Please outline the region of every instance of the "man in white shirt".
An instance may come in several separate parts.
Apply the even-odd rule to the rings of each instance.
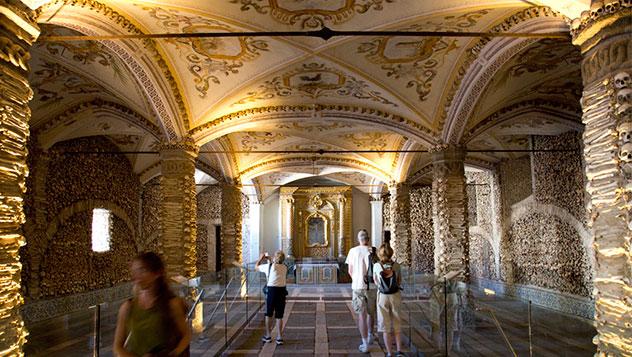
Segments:
[[[359,245],[350,250],[346,259],[346,263],[348,266],[348,271],[351,277],[352,281],[353,298],[352,303],[354,310],[358,315],[357,323],[362,339],[362,343],[358,348],[362,353],[367,353],[370,345],[373,341],[372,331],[376,315],[376,287],[367,276],[370,277],[369,267],[374,263],[369,261],[372,252],[374,252],[373,247],[369,246],[369,236],[367,231],[363,229],[358,232],[358,239]]]

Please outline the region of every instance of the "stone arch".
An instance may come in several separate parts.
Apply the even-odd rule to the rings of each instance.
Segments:
[[[383,182],[390,182],[394,181],[391,175],[371,163],[351,158],[319,156],[317,157],[296,157],[273,159],[267,160],[254,165],[240,172],[238,177],[250,179],[268,173],[282,170],[286,168],[299,166],[310,167],[315,164],[319,165],[325,165],[335,167],[342,167],[355,169],[357,171],[378,179]]]
[[[257,108],[240,111],[222,116],[209,121],[190,130],[189,135],[201,146],[220,137],[230,133],[255,129],[263,123],[270,125],[286,123],[313,119],[316,114],[319,119],[368,125],[400,134],[421,144],[428,147],[433,146],[436,140],[433,133],[421,124],[406,118],[374,109],[350,106],[330,105],[316,105],[312,106],[302,105],[288,105],[286,106],[274,106]]]
[[[159,120],[162,125],[167,138],[174,140],[184,135],[189,128],[189,111],[183,98],[181,87],[172,72],[162,49],[153,40],[142,40],[143,46],[137,48],[125,42],[102,41],[103,45],[109,49],[125,63],[141,85]],[[141,34],[149,32],[139,28],[122,14],[104,4],[89,0],[81,0],[68,3],[57,12],[53,6],[42,6],[39,19],[48,18],[52,19],[48,23],[69,28],[87,35],[95,35],[114,34],[111,29],[118,29],[123,32],[133,34]],[[149,52],[144,59],[139,57],[139,48]],[[184,128],[178,127],[179,118],[183,124]]]
[[[456,144],[460,142],[461,135],[480,96],[489,82],[501,67],[513,57],[536,40],[528,38],[483,38],[469,51],[465,55],[461,68],[457,71],[458,75],[448,93],[447,100],[439,119],[439,124],[442,129],[441,138],[444,142]],[[568,31],[568,26],[562,17],[548,7],[532,7],[521,11],[509,17],[499,24],[491,28],[490,32],[557,32]]]

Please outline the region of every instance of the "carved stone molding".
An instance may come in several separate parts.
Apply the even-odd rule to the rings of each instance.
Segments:
[[[319,166],[324,165],[343,166],[350,167],[370,173],[374,176],[378,177],[384,182],[392,181],[390,174],[370,163],[349,158],[321,156],[316,158],[312,157],[296,157],[273,159],[261,162],[247,168],[239,173],[239,177],[255,177],[282,167],[295,166],[299,165],[308,166],[317,165]]]
[[[469,276],[469,240],[468,211],[466,185],[466,180],[464,170],[465,151],[460,147],[450,146],[445,149],[433,153],[433,182],[432,187],[433,219],[435,242],[435,274],[440,276],[452,271],[460,271],[466,280]]]
[[[228,114],[207,122],[190,130],[189,134],[201,145],[227,133],[231,127],[236,127],[240,124],[244,123],[265,122],[270,123],[271,119],[279,122],[296,121],[312,121],[315,113],[322,119],[330,118],[342,123],[349,122],[355,122],[373,126],[377,125],[390,131],[394,131],[428,146],[432,145],[436,141],[434,132],[416,121],[376,109],[370,108],[345,105],[327,105],[318,104],[314,105],[284,105],[253,108]]]

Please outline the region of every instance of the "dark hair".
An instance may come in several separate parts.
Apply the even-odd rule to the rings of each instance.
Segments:
[[[165,266],[161,258],[157,253],[151,252],[143,252],[136,256],[135,260],[141,262],[144,268],[153,273],[157,273],[160,275],[156,280],[155,285],[156,302],[161,311],[168,313],[170,311],[169,302],[175,296],[168,284],[166,275]]]

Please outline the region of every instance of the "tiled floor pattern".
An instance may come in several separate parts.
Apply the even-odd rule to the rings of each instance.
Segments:
[[[279,347],[274,343],[263,344],[260,339],[263,334],[263,310],[240,335],[223,355],[230,356],[304,356],[308,355],[325,356],[367,356],[357,350],[360,340],[355,320],[355,316],[352,312],[350,301],[334,302],[319,300],[299,301],[289,300],[286,307],[284,319],[286,323],[283,333],[285,343]],[[384,356],[381,346],[376,342],[370,348],[371,356]]]

